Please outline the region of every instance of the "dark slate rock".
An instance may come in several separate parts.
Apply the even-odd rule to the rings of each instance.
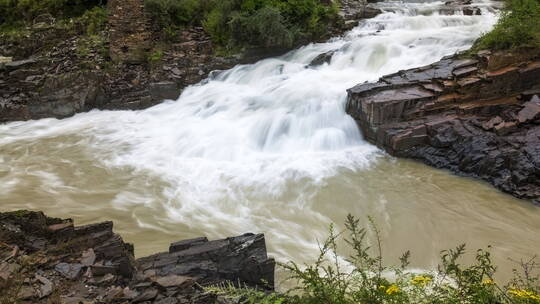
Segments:
[[[174,82],[169,82],[165,81],[163,82],[151,83],[149,89],[152,99],[157,100],[163,100],[167,99],[172,100],[176,100],[180,96],[181,90],[178,85]]]
[[[522,123],[528,122],[537,118],[540,114],[540,98],[536,95],[530,100],[532,101],[527,102],[522,110],[518,112],[518,120],[521,124]]]
[[[315,57],[308,65],[309,67],[313,67],[320,66],[324,64],[328,64],[330,63],[332,58],[336,51],[328,51],[330,52],[323,53]]]
[[[365,138],[394,155],[417,159],[436,167],[448,169],[460,175],[484,179],[503,191],[508,192],[518,197],[540,202],[540,182],[539,149],[540,99],[534,93],[540,89],[540,60],[533,58],[523,61],[523,54],[516,55],[484,52],[475,58],[461,59],[456,56],[447,57],[436,63],[423,67],[403,71],[382,77],[378,82],[361,84],[349,89],[346,110],[357,122]],[[522,105],[517,97],[532,99]]]
[[[83,266],[82,264],[81,264],[60,263],[55,266],[55,270],[65,277],[69,279],[74,279],[78,278],[81,274]]]
[[[208,242],[208,239],[205,237],[201,237],[197,238],[185,240],[184,240],[170,244],[169,251],[171,253],[180,251],[185,250],[195,245],[199,245],[203,243]]]

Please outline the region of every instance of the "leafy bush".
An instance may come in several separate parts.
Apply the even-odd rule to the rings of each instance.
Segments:
[[[107,12],[105,8],[100,6],[97,6],[87,11],[79,18],[87,35],[94,35],[103,30],[107,21]]]
[[[524,46],[532,46],[540,49],[540,0],[508,0],[508,1],[500,19],[492,31],[482,36],[477,42],[475,46],[476,49],[483,49],[487,48],[494,49],[506,49]]]
[[[179,28],[188,24],[197,25],[202,25],[211,36],[214,42],[219,45],[231,48],[249,45],[260,47],[290,47],[295,43],[302,40],[321,37],[326,33],[328,26],[337,16],[337,7],[333,5],[322,4],[320,0],[145,0],[147,10],[157,24],[162,28]]]
[[[156,64],[162,60],[164,54],[162,50],[160,49],[155,49],[150,53],[148,54],[147,59],[148,64],[152,65],[151,66]]]
[[[370,218],[369,229],[360,227],[360,221],[349,215],[346,222],[348,236],[344,238],[347,244],[353,249],[353,253],[347,260],[353,269],[348,271],[344,270],[337,254],[338,248],[337,243],[344,233],[337,233],[330,226],[330,237],[321,245],[319,257],[313,264],[300,266],[292,262],[280,265],[291,273],[291,278],[297,281],[297,287],[283,294],[270,294],[250,289],[240,289],[229,286],[216,289],[224,295],[241,299],[238,303],[253,304],[258,303],[279,304],[283,303],[300,304],[416,304],[540,304],[540,282],[539,265],[534,259],[520,263],[521,271],[514,270],[514,278],[504,286],[497,284],[493,278],[496,268],[492,263],[489,250],[478,250],[475,255],[476,259],[472,265],[466,266],[461,264],[460,260],[465,253],[465,245],[461,245],[454,249],[443,251],[439,265],[435,271],[422,273],[408,271],[410,253],[406,252],[400,259],[399,265],[389,267],[384,265],[382,257],[382,247],[379,231]],[[375,234],[375,247],[371,248],[367,243],[366,234],[371,231]]]
[[[249,15],[237,14],[233,15],[229,23],[232,38],[234,43],[239,45],[245,42],[252,45],[267,47],[279,46],[288,47],[292,46],[293,40],[293,33],[286,27],[284,18],[278,9],[273,7],[264,7]]]
[[[41,15],[48,14],[58,19],[63,19],[83,16],[88,10],[90,10],[97,6],[102,6],[107,2],[104,0],[0,0],[0,27],[5,28],[16,25],[20,26],[26,23],[31,23],[37,17]],[[92,13],[96,14],[97,10]]]
[[[226,0],[217,3],[214,9],[210,10],[206,15],[202,23],[205,29],[211,36],[214,42],[220,45],[226,45],[231,38],[231,34],[227,26],[222,26],[227,23],[230,17],[234,17],[233,12],[234,10],[231,2]]]
[[[200,9],[202,9],[201,1],[197,0],[145,0],[145,6],[150,15],[160,26],[165,27],[172,25],[182,25],[189,24],[196,21],[198,19],[202,18]]]
[[[226,40],[226,44],[234,46],[251,45],[261,47],[269,47],[288,48],[299,42],[309,39],[316,39],[321,37],[326,33],[330,23],[337,17],[337,6],[323,4],[318,0],[224,0],[222,4],[215,7],[207,17],[204,23],[205,28],[215,41],[222,44]]]

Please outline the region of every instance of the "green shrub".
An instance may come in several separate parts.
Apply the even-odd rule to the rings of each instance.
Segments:
[[[80,22],[83,24],[86,34],[90,35],[94,35],[103,30],[107,22],[107,12],[105,8],[100,6],[98,6],[86,11],[80,18]]]
[[[337,17],[337,7],[333,5],[322,4],[320,0],[182,0],[145,0],[146,8],[152,18],[162,29],[171,28],[179,28],[186,25],[202,25],[214,42],[220,46],[232,49],[245,46],[268,47],[290,47],[297,42],[311,38],[316,39],[326,34],[329,24]]]
[[[487,33],[480,38],[475,45],[475,49],[506,49],[524,46],[532,46],[540,49],[540,0],[508,0],[508,1],[500,19],[491,32]]]
[[[15,26],[22,26],[26,24],[31,24],[35,18],[41,15],[48,14],[57,19],[63,19],[80,17],[97,6],[103,6],[106,0],[0,0],[0,28],[11,28]],[[92,13],[97,15],[97,10]]]
[[[255,11],[252,15],[234,14],[229,23],[230,29],[234,44],[239,45],[245,43],[258,46],[267,47],[292,47],[294,35],[291,30],[287,28],[284,18],[278,9],[273,7],[265,7]]]
[[[148,64],[153,65],[154,65],[161,61],[163,57],[164,54],[162,50],[160,49],[154,49],[153,51],[148,54],[147,59]]]
[[[199,6],[199,0],[145,0],[145,6],[150,15],[160,26],[165,27],[172,25],[189,24],[194,18],[195,13]]]
[[[225,38],[228,44],[237,45],[251,45],[261,47],[270,47],[287,48],[307,39],[316,39],[321,37],[326,33],[328,26],[337,16],[337,8],[333,5],[326,5],[317,0],[227,0],[221,5],[216,7],[206,19],[205,28],[213,37],[218,37],[213,40],[221,44]]]
[[[348,236],[344,236],[345,232],[336,233],[331,225],[329,238],[320,246],[320,253],[315,263],[300,266],[293,262],[281,265],[297,283],[297,287],[282,294],[270,294],[252,289],[236,288],[229,286],[210,289],[225,296],[241,300],[237,303],[252,304],[258,303],[323,304],[490,304],[540,304],[540,283],[539,264],[533,259],[518,264],[521,271],[515,270],[513,279],[504,286],[497,284],[493,278],[497,268],[492,263],[489,250],[477,250],[474,264],[466,266],[460,262],[465,253],[465,245],[461,245],[454,249],[442,251],[439,265],[435,271],[421,273],[408,271],[410,252],[403,254],[397,266],[386,266],[383,262],[380,232],[370,218],[368,228],[361,228],[359,220],[349,215],[346,222]],[[338,242],[343,238],[354,253],[347,259],[353,270],[344,270],[338,253]],[[374,247],[370,247],[366,237],[371,231],[375,236]]]
[[[230,18],[235,17],[233,7],[231,1],[226,0],[215,4],[217,5],[213,9],[209,11],[202,23],[205,29],[212,38],[213,41],[219,45],[226,46],[231,38],[231,33],[229,29],[227,24]]]

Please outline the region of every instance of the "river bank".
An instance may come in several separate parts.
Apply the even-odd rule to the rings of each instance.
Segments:
[[[158,303],[162,304],[187,303],[228,303],[225,299],[218,300],[218,295],[204,291],[203,286],[226,284],[237,284],[270,291],[274,290],[274,260],[267,257],[264,235],[250,234],[220,240],[210,241],[204,237],[176,242],[170,245],[169,251],[135,259],[132,244],[125,243],[122,237],[112,231],[113,222],[106,222],[76,227],[71,219],[48,218],[43,213],[22,210],[0,214],[0,303]]]

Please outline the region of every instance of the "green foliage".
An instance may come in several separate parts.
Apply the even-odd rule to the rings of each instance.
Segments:
[[[278,9],[273,7],[264,7],[249,15],[234,14],[229,23],[229,27],[235,44],[239,45],[245,42],[249,44],[266,47],[281,46],[290,47],[293,42],[293,35],[285,24],[285,20]]]
[[[205,29],[211,36],[214,42],[220,45],[226,45],[231,38],[231,34],[227,26],[222,26],[228,23],[229,17],[233,15],[233,9],[230,1],[223,1],[218,3],[217,3],[215,8],[209,11],[202,23]]]
[[[300,41],[318,38],[326,34],[329,25],[337,16],[337,7],[333,5],[322,4],[320,0],[145,0],[146,9],[155,21],[162,29],[179,28],[186,25],[202,25],[211,36],[214,42],[229,49],[246,46],[288,48]]]
[[[154,65],[159,62],[160,62],[164,54],[162,50],[160,49],[154,49],[153,51],[148,54],[147,61],[150,65]]]
[[[249,45],[260,47],[267,47],[288,48],[299,42],[309,39],[316,39],[321,37],[326,33],[328,26],[337,16],[337,8],[332,5],[321,4],[320,0],[224,0],[208,14],[203,24],[207,32],[212,36],[214,41],[223,45],[227,44],[236,46]]]
[[[540,48],[540,0],[506,0],[508,1],[500,19],[491,32],[487,33],[480,38],[475,45],[475,49],[507,49],[525,46],[530,46]]]
[[[86,11],[79,19],[82,24],[83,24],[86,34],[90,35],[94,35],[103,30],[106,24],[107,20],[107,12],[105,8],[100,6],[95,7]]]
[[[84,31],[89,34],[94,34],[103,28],[106,22],[106,11],[104,7],[106,0],[0,0],[0,33],[13,35],[11,34],[22,31],[25,26],[32,25],[36,18],[42,16],[49,16],[55,19],[57,23],[61,23],[73,17],[84,26]]]
[[[323,304],[450,304],[540,304],[540,280],[539,265],[534,258],[528,261],[519,263],[519,271],[514,269],[514,278],[504,286],[498,285],[493,279],[496,269],[492,262],[489,250],[477,250],[474,263],[467,265],[460,264],[466,252],[464,244],[453,249],[442,251],[439,265],[435,271],[421,273],[408,270],[410,253],[403,254],[397,266],[387,266],[383,263],[380,233],[377,227],[370,218],[368,228],[361,227],[359,220],[349,215],[346,222],[346,231],[337,233],[330,225],[330,235],[320,247],[320,253],[315,263],[300,266],[293,262],[280,265],[291,274],[291,278],[297,282],[297,287],[284,294],[270,294],[250,289],[239,289],[230,287],[218,289],[221,293],[240,299],[239,303],[258,303]],[[345,260],[352,266],[352,270],[344,270],[338,252],[338,242],[342,238],[354,253]],[[370,233],[376,236],[374,245],[370,247],[367,237]]]
[[[184,25],[189,24],[202,17],[199,15],[202,8],[202,5],[199,0],[145,0],[145,6],[150,15],[160,26],[165,27],[173,25]]]
[[[205,287],[206,291],[217,294],[233,303],[244,304],[282,304],[286,303],[286,297],[283,295],[272,293],[267,292],[246,287],[244,288],[239,288],[231,284],[222,284],[224,285]]]
[[[109,52],[107,45],[107,41],[105,37],[101,35],[90,35],[82,37],[77,40],[76,49],[76,54],[79,58],[83,58],[88,56],[93,53],[95,53],[102,57],[107,57]]]
[[[0,24],[9,23],[20,21],[30,22],[39,15],[49,14],[57,18],[61,18],[78,17],[85,13],[87,10],[104,3],[104,0],[0,0]]]

